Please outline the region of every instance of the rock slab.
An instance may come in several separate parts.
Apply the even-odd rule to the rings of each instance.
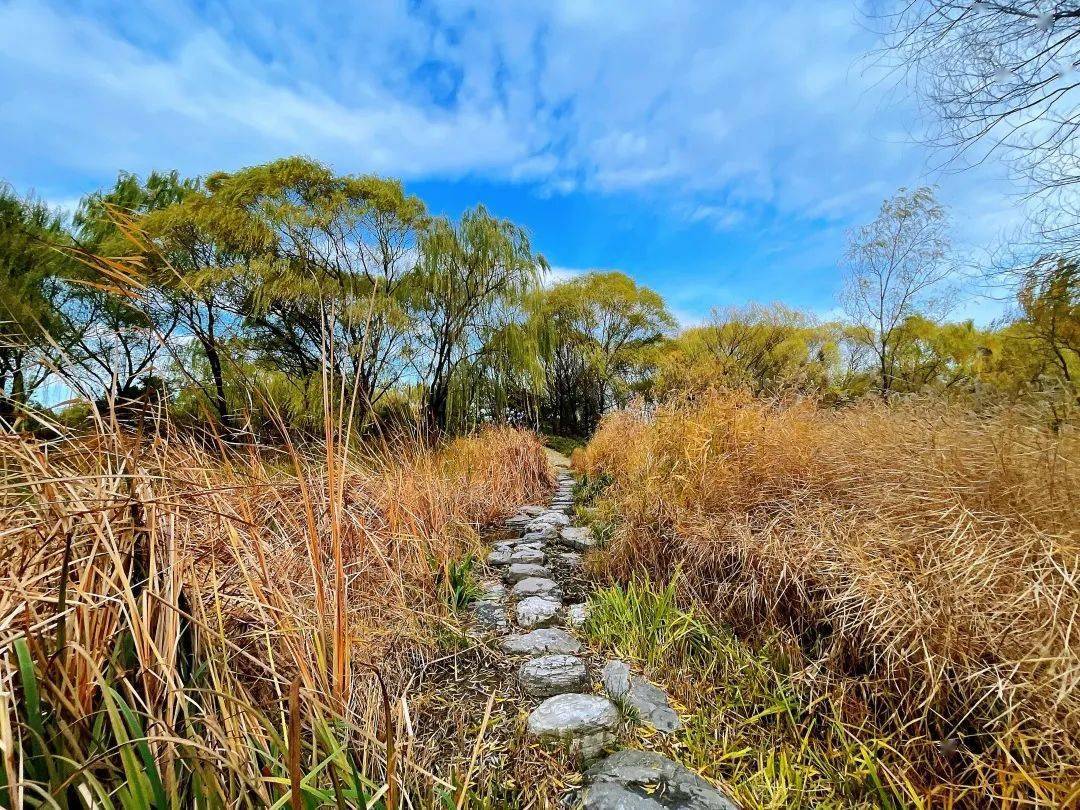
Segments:
[[[638,718],[661,732],[671,732],[680,728],[682,724],[678,715],[670,706],[667,694],[660,688],[631,672],[628,664],[618,661],[609,661],[604,666],[601,676],[605,691],[611,699],[631,709]]]
[[[559,542],[569,547],[578,551],[584,551],[592,548],[595,544],[595,539],[592,531],[586,527],[569,526],[562,529],[559,536]]]
[[[527,547],[523,548],[519,547],[510,557],[511,564],[517,563],[528,564],[542,564],[545,560],[545,556],[544,552],[538,549]]]
[[[740,810],[735,802],[704,779],[681,765],[653,752],[625,750],[611,755],[590,768],[586,775],[587,785],[582,803],[586,810],[731,810]]]
[[[529,579],[543,579],[551,577],[550,571],[546,568],[540,565],[533,563],[514,563],[509,566],[504,573],[504,578],[511,583],[517,583]]]
[[[596,695],[576,694],[561,694],[546,699],[530,715],[527,722],[527,730],[529,734],[544,741],[568,745],[572,750],[579,751],[585,760],[592,760],[614,739],[619,720],[618,709],[607,699]]]
[[[545,599],[538,596],[531,596],[523,599],[516,605],[516,613],[517,623],[522,627],[526,628],[543,627],[553,622],[561,606],[561,602]]]
[[[557,599],[561,597],[561,589],[558,583],[546,576],[530,576],[517,582],[511,590],[513,596],[519,598],[534,596],[545,597],[551,599]]]
[[[585,662],[575,655],[552,654],[534,658],[521,665],[518,674],[518,681],[523,691],[534,697],[548,697],[564,693],[578,691],[588,686],[588,675]]]
[[[519,655],[542,655],[546,653],[569,655],[577,654],[581,648],[581,643],[563,630],[555,628],[541,628],[527,633],[510,635],[501,640],[501,647],[506,654]]]

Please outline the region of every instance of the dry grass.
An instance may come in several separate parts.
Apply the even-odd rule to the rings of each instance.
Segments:
[[[744,639],[763,641],[781,633],[801,697],[855,727],[881,729],[902,755],[908,779],[929,802],[986,804],[992,801],[1063,807],[1080,800],[1080,650],[1077,640],[1080,521],[1080,437],[1075,430],[1045,431],[1019,408],[978,414],[942,402],[900,405],[867,404],[837,412],[804,403],[763,403],[740,395],[716,394],[696,403],[665,406],[649,421],[625,413],[610,416],[575,464],[593,476],[606,472],[616,479],[600,505],[618,524],[604,567],[623,581],[639,570],[663,580],[680,567],[682,597],[729,625]]]
[[[553,480],[540,443],[529,433],[493,428],[433,450],[405,443],[352,452],[335,445],[304,451],[253,446],[207,449],[167,433],[143,437],[114,431],[47,442],[9,433],[0,436],[0,744],[0,804],[80,806],[281,806],[291,801],[394,805],[399,784],[406,800],[452,790],[431,751],[411,749],[387,781],[386,751],[405,751],[405,745],[387,745],[387,730],[406,734],[409,719],[398,694],[410,672],[434,652],[433,635],[448,617],[449,565],[477,547],[479,528],[542,496]],[[380,692],[379,679],[389,686],[389,707]]]

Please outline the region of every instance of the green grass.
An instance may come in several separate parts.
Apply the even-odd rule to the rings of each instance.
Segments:
[[[482,595],[482,591],[476,579],[475,570],[475,558],[470,553],[460,560],[450,561],[438,579],[444,600],[453,611],[458,612],[464,609]]]
[[[569,457],[575,449],[586,446],[587,440],[576,437],[546,435],[544,438],[544,444],[548,447],[563,455]]]
[[[679,606],[677,580],[659,586],[636,578],[623,587],[609,587],[593,593],[584,632],[608,653],[636,663],[654,681],[664,686],[683,707],[684,728],[671,736],[641,734],[642,745],[657,749],[724,785],[744,805],[775,808],[802,807],[919,807],[917,792],[903,779],[904,764],[870,728],[849,728],[837,721],[830,696],[805,694],[798,688],[797,677],[786,671],[783,652],[768,644],[754,651],[726,630]]]

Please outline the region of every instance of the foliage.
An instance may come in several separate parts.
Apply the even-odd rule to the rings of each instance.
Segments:
[[[529,385],[539,374],[533,334],[518,316],[527,296],[537,288],[542,273],[547,269],[546,259],[534,252],[525,230],[506,220],[498,220],[481,207],[464,214],[457,226],[438,218],[422,240],[413,305],[418,324],[417,343],[424,350],[417,368],[427,383],[425,409],[432,428],[446,430],[453,416],[465,412],[462,403],[480,383],[488,383],[494,396],[484,404],[504,405],[504,393],[510,384]]]
[[[1026,406],[999,406],[974,413],[965,403],[934,399],[889,405],[871,400],[842,410],[826,410],[808,401],[769,403],[729,392],[662,407],[649,422],[627,413],[611,416],[576,461],[581,472],[615,478],[600,499],[606,513],[620,516],[600,571],[625,583],[641,571],[662,582],[680,571],[679,592],[701,614],[726,623],[750,644],[779,643],[792,667],[803,701],[823,701],[822,712],[852,728],[877,728],[901,756],[900,784],[910,782],[927,801],[985,804],[995,797],[1050,806],[1068,805],[1079,776],[1076,691],[1062,688],[1080,673],[1071,627],[1079,598],[1074,573],[1080,561],[1076,492],[1080,487],[1080,436],[1073,425],[1052,426]]]
[[[659,359],[655,393],[660,399],[675,393],[683,395],[717,387],[744,388],[758,394],[774,395],[786,391],[824,394],[838,379],[840,362],[837,329],[834,325],[818,325],[803,314],[778,304],[768,307],[752,305],[745,308],[714,312],[707,325],[686,330],[664,346]]]
[[[60,362],[71,337],[71,326],[64,312],[67,291],[63,282],[72,272],[72,263],[59,248],[69,244],[62,218],[43,203],[32,198],[20,199],[7,185],[0,185],[0,425],[11,425],[25,417],[26,407],[35,391],[45,380],[50,370]]]
[[[543,343],[547,396],[541,408],[543,420],[554,432],[565,435],[586,435],[593,430],[600,416],[612,405],[624,406],[634,391],[645,387],[663,337],[676,324],[659,295],[619,272],[590,272],[556,285],[544,292],[537,303],[535,316]]]
[[[186,807],[285,806],[295,789],[304,806],[398,806],[393,795],[408,792],[414,806],[425,806],[451,783],[430,774],[447,749],[414,736],[397,769],[393,728],[403,728],[412,666],[438,656],[434,636],[451,616],[435,579],[475,551],[478,525],[501,519],[523,501],[534,500],[553,482],[541,447],[532,435],[496,428],[434,449],[415,443],[368,447],[361,459],[339,445],[286,452],[251,441],[238,453],[220,445],[211,452],[161,426],[152,440],[110,431],[43,441],[6,433],[0,511],[9,541],[0,563],[1,650],[0,743],[7,756],[0,775],[4,806]],[[465,596],[468,564],[457,566],[456,589]],[[337,661],[344,663],[344,682],[336,678]],[[336,577],[337,567],[363,576]]]

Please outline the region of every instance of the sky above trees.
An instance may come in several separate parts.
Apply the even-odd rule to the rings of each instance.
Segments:
[[[376,172],[401,178],[437,212],[456,215],[479,202],[530,229],[534,243],[562,276],[593,268],[622,270],[662,293],[683,323],[696,322],[714,306],[776,300],[823,314],[835,311],[845,230],[873,218],[882,200],[902,185],[941,184],[940,201],[952,210],[957,247],[968,251],[991,245],[1019,222],[1019,193],[995,159],[966,172],[939,169],[941,158],[919,143],[923,125],[914,102],[865,58],[878,41],[854,1],[656,4],[587,2],[474,4],[457,0],[394,3],[146,2],[0,0],[0,80],[5,88],[0,136],[0,178],[70,209],[81,195],[112,183],[118,170],[178,169],[187,175],[234,169],[297,153],[331,163],[338,172]],[[989,318],[999,305],[972,298],[961,313]]]

